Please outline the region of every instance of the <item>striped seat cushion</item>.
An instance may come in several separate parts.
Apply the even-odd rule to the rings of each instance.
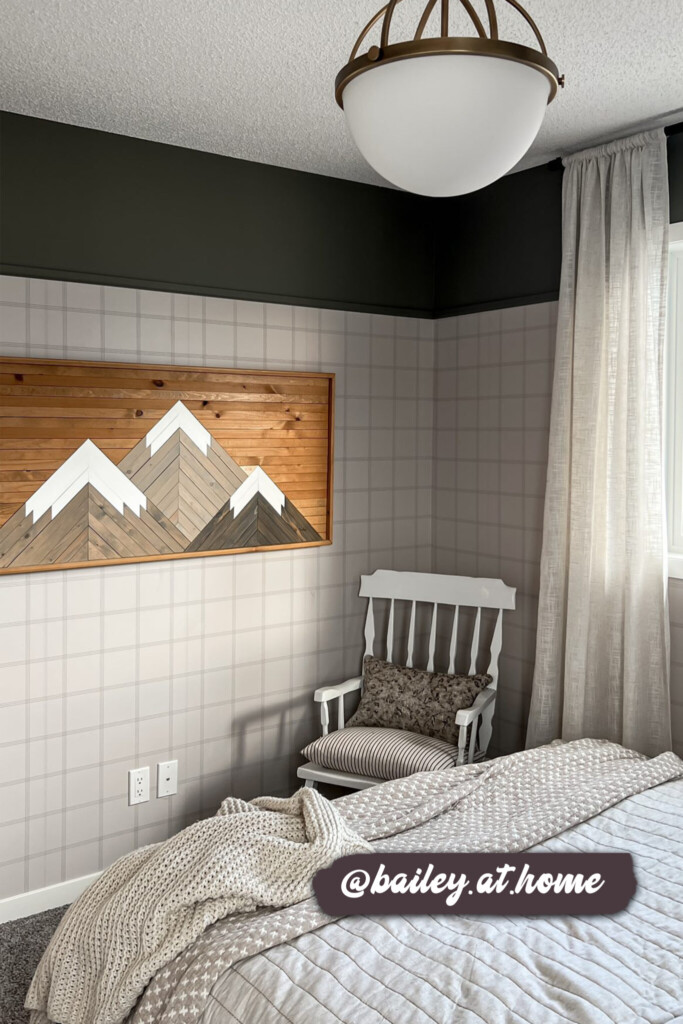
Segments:
[[[453,767],[457,760],[457,747],[440,739],[398,729],[359,726],[341,729],[315,740],[302,750],[302,755],[318,766],[348,773],[364,775],[385,780],[400,778],[417,772],[442,770]]]

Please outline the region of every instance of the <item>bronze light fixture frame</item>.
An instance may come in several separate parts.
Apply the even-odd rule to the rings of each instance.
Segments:
[[[560,75],[554,62],[549,58],[543,38],[535,22],[518,0],[503,0],[519,12],[531,28],[539,45],[537,49],[499,39],[497,17],[494,0],[484,0],[488,22],[488,32],[470,0],[457,0],[469,15],[478,36],[466,37],[449,36],[449,0],[440,0],[440,36],[424,38],[423,34],[438,0],[428,0],[412,40],[396,43],[389,43],[389,34],[395,7],[400,0],[390,0],[369,21],[356,40],[348,62],[337,75],[335,82],[335,99],[343,110],[343,90],[350,81],[369,69],[400,60],[438,54],[465,54],[494,57],[518,62],[536,69],[548,78],[550,85],[548,103],[552,102],[559,87],[564,87],[564,76]],[[357,55],[368,33],[382,19],[380,46],[372,45],[365,54]]]

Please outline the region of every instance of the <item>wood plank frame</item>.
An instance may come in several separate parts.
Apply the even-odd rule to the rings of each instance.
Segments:
[[[198,383],[206,377],[209,399],[202,398],[202,388],[188,403],[235,405],[240,421],[234,432],[255,436],[243,445],[252,455],[237,461],[246,466],[260,465],[259,441],[268,453],[267,471],[277,485],[281,477],[276,464],[276,446],[268,451],[269,444],[290,440],[288,448],[319,449],[318,468],[313,474],[297,473],[301,477],[312,477],[311,483],[303,479],[291,503],[297,507],[300,488],[317,487],[317,531],[321,539],[235,548],[176,552],[47,564],[0,567],[0,575],[223,555],[330,545],[333,539],[334,436],[335,374],[329,372],[250,370],[221,367],[9,357],[0,357],[0,528],[27,503],[30,487],[37,489],[90,434],[99,409],[109,411],[109,422],[116,424],[116,404],[120,401],[125,434],[113,426],[99,427],[107,445],[110,439],[114,449],[118,438],[124,438],[120,459],[129,454],[170,406],[176,401],[171,383],[184,379]],[[264,429],[244,425],[249,384],[259,396],[253,418],[264,417]],[[313,440],[308,430],[297,430],[296,424],[306,417],[306,404],[320,407],[309,414],[320,431]],[[293,416],[294,401],[288,399],[298,386],[312,390],[299,415]],[[22,466],[22,452],[41,453],[39,472]],[[220,429],[204,424],[225,451],[220,438],[230,431],[222,422]],[[130,387],[131,395],[126,399],[125,377],[133,381],[149,378],[149,386]],[[63,421],[68,432],[61,447],[54,423]],[[159,417],[146,419],[145,401],[152,403],[147,411],[159,409]],[[279,408],[287,418],[284,426],[275,428]],[[49,377],[50,383],[36,384],[35,377]],[[81,386],[67,384],[69,377],[82,380]],[[197,419],[208,419],[209,414],[197,409]],[[79,433],[77,424],[80,419],[88,426]],[[232,390],[220,391],[220,384],[232,385]],[[305,463],[310,454],[303,453],[298,461]],[[322,399],[315,401],[314,388]],[[57,416],[50,417],[50,409],[57,411]],[[172,397],[165,403],[163,394]]]

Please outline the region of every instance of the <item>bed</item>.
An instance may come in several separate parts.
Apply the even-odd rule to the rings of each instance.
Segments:
[[[445,1024],[449,1022],[567,1024],[683,1024],[683,782],[680,760],[666,754],[669,774],[637,785],[633,794],[616,801],[616,788],[603,794],[604,809],[595,815],[587,804],[570,827],[525,848],[548,851],[629,851],[634,857],[638,889],[627,910],[615,916],[582,918],[350,917],[325,923],[313,899],[292,908],[246,915],[244,936],[259,933],[255,945],[246,940],[240,957],[221,952],[223,922],[218,922],[149,985],[132,1019],[137,1024],[149,1021],[198,1021],[202,1024],[292,1024],[342,1022],[346,1024]],[[448,821],[458,822],[456,807],[381,843],[381,849],[449,849]],[[599,764],[576,782],[585,803],[585,779],[592,778],[594,789],[608,784]],[[359,793],[339,802],[362,810]],[[493,829],[488,849],[502,848]],[[510,802],[510,793],[501,792],[500,810]],[[462,835],[451,848],[462,848]]]
[[[639,888],[627,911],[610,918],[488,918],[436,917],[346,918],[240,962],[223,973],[212,988],[201,1024],[274,1024],[278,1022],[329,1024],[427,1024],[457,1022],[548,1024],[557,1020],[580,1024],[683,1021],[683,780],[676,780],[630,798],[533,849],[552,851],[630,851],[634,858]]]

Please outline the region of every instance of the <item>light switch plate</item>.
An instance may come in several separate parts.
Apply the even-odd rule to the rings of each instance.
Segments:
[[[172,761],[161,762],[157,764],[157,798],[166,797],[177,793],[178,787],[178,760],[170,760]]]
[[[149,767],[147,766],[128,771],[128,802],[130,806],[149,801],[150,785],[150,774]]]

